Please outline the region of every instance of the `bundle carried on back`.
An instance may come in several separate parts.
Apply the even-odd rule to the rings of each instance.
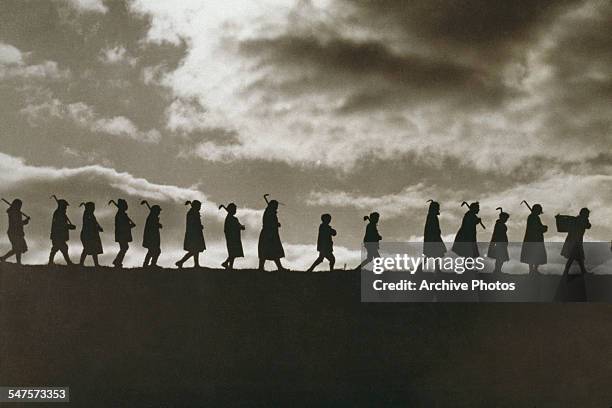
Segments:
[[[555,217],[557,230],[558,232],[567,233],[571,231],[574,227],[576,222],[576,217],[574,216],[557,214]]]

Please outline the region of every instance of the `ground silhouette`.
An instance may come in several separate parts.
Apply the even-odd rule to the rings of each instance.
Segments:
[[[604,356],[611,355],[612,305],[586,304],[579,307],[566,304],[400,304],[360,303],[360,274],[350,271],[306,273],[178,269],[129,269],[52,266],[21,266],[0,263],[0,380],[6,385],[70,385],[72,406],[100,407],[179,406],[394,406],[512,407],[521,406],[553,407],[610,406],[609,380],[612,370]]]

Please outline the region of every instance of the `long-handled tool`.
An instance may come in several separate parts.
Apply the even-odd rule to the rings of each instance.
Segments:
[[[151,210],[151,206],[148,202],[147,200],[142,200],[140,204],[141,205],[146,205],[149,210]]]
[[[486,228],[481,219],[479,219],[479,223],[482,227],[483,229],[487,229]],[[461,207],[465,205],[466,206],[469,208],[470,208],[470,206],[467,202],[463,201],[461,205]]]
[[[532,207],[524,200],[520,203],[523,204],[525,204],[530,211],[532,211]]]
[[[263,197],[266,202],[266,204],[269,204],[268,196],[269,198],[270,194],[268,193],[267,193],[263,195]],[[277,200],[275,201],[277,201],[279,205],[285,205],[284,203],[280,202]]]
[[[118,203],[111,199],[108,203],[108,205],[112,204],[116,206],[115,207],[119,208],[119,207]],[[129,221],[132,226],[136,226],[136,224],[127,216],[128,221]]]
[[[30,216],[21,211],[20,210],[21,215],[22,215],[27,218],[26,219],[30,220],[31,218]],[[1,200],[5,202],[9,207],[12,205],[10,202],[3,198]]]
[[[68,221],[68,225],[76,228],[76,227],[71,221],[66,214],[66,220]],[[60,200],[57,198],[55,194],[54,194],[49,198],[53,198],[57,204]],[[67,202],[66,203],[67,205]]]

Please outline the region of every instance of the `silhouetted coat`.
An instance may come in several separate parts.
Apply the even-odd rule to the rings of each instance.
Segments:
[[[521,252],[521,262],[532,265],[542,265],[547,263],[547,255],[544,243],[544,234],[547,230],[547,227],[542,224],[539,215],[533,214],[529,214],[527,221],[527,225]]]
[[[333,254],[333,241],[332,237],[336,235],[336,231],[328,224],[322,223],[319,227],[318,237],[317,242],[317,249],[321,256],[329,256]]]
[[[492,236],[488,250],[487,256],[494,259],[502,261],[509,261],[508,244],[507,230],[507,226],[503,221],[498,220],[496,222]]]
[[[146,220],[143,235],[143,247],[154,250],[160,250],[160,231],[161,225],[159,221],[159,215],[151,212],[148,216]]]
[[[27,244],[25,240],[24,226],[29,222],[23,219],[21,212],[15,208],[9,208],[7,211],[9,224],[7,234],[13,250],[18,253],[25,253],[28,249]]]
[[[120,210],[116,213],[115,220],[115,242],[123,243],[132,242],[132,231],[133,225],[130,219],[125,211]]]
[[[366,249],[368,259],[369,258],[376,258],[380,257],[379,250],[379,242],[382,238],[379,233],[377,229],[377,224],[370,222],[366,225],[366,229],[363,240],[364,245]]]
[[[69,239],[69,232],[71,229],[75,229],[75,227],[69,223],[68,216],[67,218],[66,212],[59,209],[56,209],[53,214],[52,221],[50,238],[54,247],[63,246]]]
[[[285,257],[285,255],[279,233],[279,224],[276,210],[268,206],[264,212],[262,225],[262,229],[260,233],[258,245],[258,258],[266,260],[273,260]]]
[[[241,236],[242,226],[236,216],[231,214],[228,214],[225,219],[224,226],[224,231],[228,253],[228,257],[232,258],[243,257],[244,255],[243,248],[241,240]]]
[[[578,216],[575,220],[565,240],[561,253],[565,258],[579,260],[583,260],[585,259],[583,244],[583,237],[586,229],[590,229],[591,225],[588,218]]]
[[[203,252],[206,248],[203,232],[203,226],[201,220],[199,211],[198,211],[193,208],[187,212],[186,219],[186,230],[184,240],[184,250],[191,252]]]
[[[89,255],[97,255],[103,253],[103,249],[100,237],[100,233],[102,229],[93,213],[85,211],[83,215],[83,222],[80,237],[83,247],[84,254]]]
[[[424,230],[424,235],[423,254],[428,257],[436,258],[444,256],[447,250],[441,236],[441,228],[440,230],[438,215],[434,213],[428,213]]]
[[[461,226],[456,235],[452,250],[458,255],[462,257],[469,257],[474,258],[479,257],[479,250],[477,244],[477,226],[480,222],[480,218],[473,211],[469,211],[464,214]]]

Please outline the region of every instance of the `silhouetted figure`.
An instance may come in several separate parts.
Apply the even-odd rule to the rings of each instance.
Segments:
[[[280,225],[277,214],[279,203],[277,200],[268,200],[268,194],[264,194],[264,198],[267,204],[262,220],[262,229],[259,236],[258,246],[259,270],[264,272],[265,261],[270,260],[274,261],[279,271],[283,271],[287,270],[282,266],[281,260],[285,255],[283,246],[280,238],[279,231]]]
[[[536,204],[531,207],[525,200],[523,202],[531,212],[527,220],[526,230],[521,252],[521,262],[529,265],[529,273],[539,273],[538,267],[547,263],[547,254],[544,242],[544,234],[548,229],[547,225],[543,225],[540,219],[540,215],[544,213],[541,204]]]
[[[382,238],[377,230],[377,226],[380,216],[378,212],[373,212],[368,216],[364,216],[364,221],[369,221],[367,225],[363,240],[363,243],[366,250],[366,258],[355,270],[359,270],[364,267],[371,262],[375,258],[380,258],[379,247],[379,243]]]
[[[96,267],[99,267],[98,256],[103,253],[103,249],[100,236],[100,232],[103,232],[103,229],[98,222],[95,216],[95,205],[93,202],[81,203],[80,206],[84,206],[83,221],[80,237],[83,247],[79,263],[83,267],[86,256],[91,255]]]
[[[423,254],[429,258],[439,258],[444,256],[447,250],[445,245],[441,236],[441,229],[439,223],[440,206],[438,202],[429,199],[430,203],[424,229],[424,233]]]
[[[76,230],[76,226],[72,224],[66,213],[69,203],[63,199],[59,199],[54,195],[51,197],[54,198],[57,204],[57,208],[53,213],[50,237],[52,244],[52,246],[48,261],[49,265],[53,265],[55,256],[58,251],[60,251],[68,265],[72,265],[68,252],[69,230]]]
[[[336,230],[331,227],[330,223],[332,218],[330,214],[324,214],[320,217],[322,222],[319,227],[317,242],[317,249],[319,253],[318,257],[307,271],[308,272],[312,272],[316,266],[323,262],[326,258],[329,262],[330,271],[333,271],[335,261],[335,257],[333,253],[333,236],[336,236]]]
[[[126,253],[129,248],[129,242],[132,242],[132,234],[131,230],[136,226],[127,214],[128,205],[126,201],[120,198],[116,203],[114,200],[109,201],[109,204],[113,204],[118,208],[115,218],[115,242],[119,243],[120,249],[116,257],[113,261],[113,265],[120,268],[123,267],[123,261]]]
[[[241,224],[235,215],[237,211],[237,207],[235,203],[230,203],[226,206],[220,204],[219,209],[224,208],[227,212],[224,224],[224,232],[228,254],[227,259],[221,264],[224,268],[232,270],[233,268],[235,258],[243,257],[244,255],[241,239],[241,231],[245,230],[245,226]]]
[[[206,248],[203,232],[203,227],[200,216],[201,202],[197,200],[187,201],[184,205],[191,205],[191,207],[187,213],[186,218],[186,228],[184,240],[184,250],[187,252],[184,257],[175,263],[179,268],[182,268],[184,263],[190,258],[193,257],[194,263],[194,267],[199,268],[199,254],[205,250]]]
[[[587,208],[582,208],[580,211],[578,216],[574,218],[563,246],[561,253],[567,260],[564,271],[564,275],[567,275],[571,266],[574,261],[578,262],[582,274],[586,273],[584,262],[585,257],[583,245],[583,239],[586,229],[590,229],[591,225],[589,221],[590,210]]]
[[[160,229],[162,229],[162,225],[160,221],[161,206],[157,205],[150,206],[146,200],[142,200],[141,205],[146,204],[150,212],[146,220],[143,235],[143,247],[147,248],[148,250],[143,263],[143,267],[153,266],[157,266],[157,262],[161,252]]]
[[[465,201],[461,206],[468,206],[469,210],[464,215],[461,226],[456,235],[452,250],[458,255],[462,257],[467,257],[474,258],[479,257],[479,250],[477,244],[477,226],[480,224],[484,229],[485,227],[481,220],[477,215],[480,209],[478,202],[474,202],[468,205]]]
[[[501,207],[496,208],[500,211],[499,217],[496,222],[488,250],[487,257],[495,259],[495,266],[494,273],[501,273],[502,269],[503,263],[509,261],[507,229],[508,229],[506,223],[509,218],[509,214],[503,211]]]
[[[14,255],[16,259],[17,264],[21,264],[21,258],[23,253],[27,252],[28,248],[25,240],[24,225],[28,224],[30,220],[30,217],[21,212],[22,202],[20,199],[15,199],[10,203],[2,198],[5,203],[9,204],[9,208],[7,209],[8,219],[8,237],[11,244],[11,249],[4,256],[0,257],[0,261],[3,262],[10,257]]]

